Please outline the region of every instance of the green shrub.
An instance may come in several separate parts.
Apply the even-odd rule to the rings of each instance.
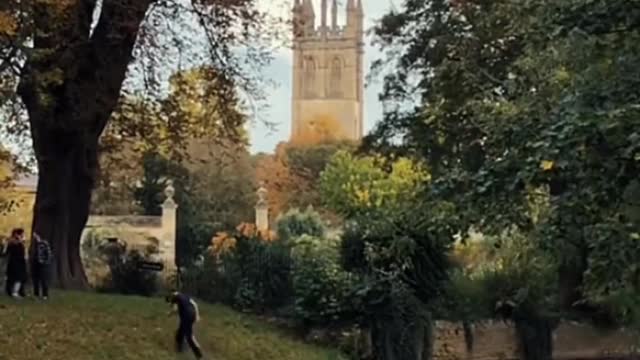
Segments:
[[[290,247],[282,241],[274,241],[273,236],[259,232],[253,224],[242,224],[230,233],[218,233],[213,241],[211,253],[215,260],[216,266],[207,270],[213,273],[224,294],[223,301],[242,310],[251,310],[259,312],[276,309],[290,301],[291,289],[290,273],[291,269]]]
[[[474,251],[482,252],[479,256],[487,261],[452,271],[446,291],[446,296],[437,302],[437,311],[439,315],[450,320],[468,323],[492,317],[496,317],[513,321],[521,341],[522,351],[526,360],[546,359],[551,353],[553,327],[557,324],[558,294],[557,265],[551,256],[538,247],[535,239],[516,230],[509,230],[496,237],[488,237],[481,243],[473,244]],[[466,332],[467,346],[472,349],[473,343],[470,332]]]
[[[352,221],[347,223],[340,242],[340,260],[343,268],[349,271],[361,271],[368,267],[366,255],[365,251],[366,247],[365,237],[361,235],[367,230],[360,223]]]
[[[294,262],[293,271],[293,287],[295,303],[295,317],[307,325],[325,325],[352,317],[352,308],[350,300],[351,290],[354,284],[354,277],[340,267],[337,245],[334,241],[305,235],[295,240],[293,255]]]
[[[282,241],[286,242],[291,241],[303,235],[308,235],[321,238],[326,236],[326,227],[319,213],[310,208],[308,208],[302,212],[296,209],[289,210],[288,212],[278,218],[276,227],[277,229],[278,238]]]
[[[233,285],[233,279],[222,274],[221,270],[220,261],[213,256],[206,254],[202,262],[197,264],[194,264],[181,270],[180,279],[181,289],[186,292],[200,299],[213,303],[219,302],[229,304],[233,303],[234,292],[237,285]]]
[[[98,291],[131,295],[152,296],[160,290],[160,279],[156,272],[141,270],[138,268],[138,264],[143,261],[149,261],[153,255],[157,253],[157,248],[150,246],[143,251],[137,250],[128,250],[126,245],[121,243],[107,243],[100,247],[106,258],[109,269],[109,275],[98,289]]]
[[[582,290],[586,299],[590,303],[598,306],[608,322],[614,322],[608,325],[626,326],[640,328],[640,232],[637,227],[629,224],[612,222],[604,224],[596,224],[590,227],[586,233],[590,248],[587,260],[588,267],[584,274],[583,286]]]
[[[290,279],[291,265],[290,248],[281,242],[268,242],[254,238],[238,237],[235,250],[222,257],[223,270],[225,274],[229,274],[231,279],[239,279],[234,297],[234,305],[242,309],[248,309],[252,308],[260,312],[267,309],[273,309],[286,304],[291,295],[291,283]]]

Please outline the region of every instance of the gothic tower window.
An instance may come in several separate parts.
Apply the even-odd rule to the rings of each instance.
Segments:
[[[329,93],[332,97],[339,98],[343,96],[343,92],[342,73],[343,64],[342,60],[338,57],[334,57],[331,62],[330,66]]]
[[[315,60],[311,57],[307,57],[304,62],[304,89],[305,97],[312,98],[316,96],[316,65]]]

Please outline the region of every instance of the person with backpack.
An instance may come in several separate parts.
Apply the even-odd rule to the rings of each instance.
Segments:
[[[43,300],[47,300],[49,295],[48,286],[49,272],[49,268],[52,261],[53,254],[49,242],[34,232],[33,236],[34,240],[31,253],[31,267],[34,295],[37,298],[41,296]]]
[[[27,271],[26,254],[24,242],[24,230],[20,228],[13,230],[9,241],[4,253],[7,257],[6,279],[5,290],[8,295],[18,299],[26,296],[25,285],[27,278]]]
[[[200,347],[193,334],[193,326],[200,318],[197,303],[187,295],[175,291],[166,297],[166,301],[171,304],[173,308],[169,315],[177,312],[179,317],[179,326],[176,332],[176,336],[175,338],[177,351],[182,352],[184,347],[185,338],[197,359],[202,359],[203,355]]]

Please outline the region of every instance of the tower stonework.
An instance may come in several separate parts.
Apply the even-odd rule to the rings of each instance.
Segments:
[[[294,141],[307,134],[321,130],[316,127],[324,126],[330,137],[336,139],[359,140],[363,137],[363,13],[362,0],[347,0],[346,11],[346,24],[338,25],[338,0],[316,0],[321,2],[320,24],[316,26],[316,14],[311,0],[294,0],[293,15],[294,23],[292,105],[292,123],[291,140]],[[331,1],[331,10],[327,7]]]

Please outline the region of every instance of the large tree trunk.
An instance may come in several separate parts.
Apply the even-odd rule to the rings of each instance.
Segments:
[[[97,156],[98,141],[117,103],[139,29],[152,0],[112,0],[102,2],[99,19],[91,35],[90,30],[96,0],[81,0],[62,6],[54,2],[37,2],[32,5],[34,27],[33,50],[24,65],[17,90],[28,112],[31,133],[38,166],[38,185],[34,213],[33,230],[49,240],[55,253],[53,270],[54,284],[63,288],[80,289],[86,287],[87,282],[80,256],[80,237],[88,219],[90,200],[98,167]]]
[[[80,257],[80,238],[88,217],[91,193],[97,168],[97,140],[92,145],[74,138],[78,134],[63,134],[52,132],[39,139],[41,143],[38,147],[38,188],[34,211],[33,231],[50,240],[55,256],[52,272],[53,282],[61,288],[82,289],[88,285]]]

